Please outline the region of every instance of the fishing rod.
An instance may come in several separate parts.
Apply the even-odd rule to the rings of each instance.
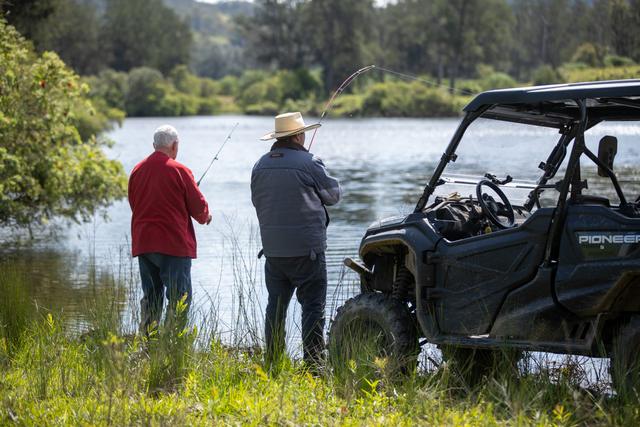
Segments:
[[[362,74],[376,68],[374,64],[360,69],[356,71],[348,77],[342,83],[336,90],[327,102],[319,120],[317,124],[321,124],[324,118],[331,107],[333,103],[337,96],[343,92],[355,79]],[[316,128],[312,136],[311,141],[309,145],[309,150],[310,150],[315,138],[318,128]]]
[[[318,122],[320,124],[333,105],[333,103],[338,96],[359,76],[371,70],[375,69],[385,73],[388,73],[407,80],[417,81],[436,87],[448,87],[440,83],[427,80],[414,75],[403,73],[378,66],[372,64],[366,67],[364,67],[356,71],[344,80],[327,102]],[[465,95],[473,94],[470,91],[462,89],[453,88],[453,90]],[[316,128],[313,133],[309,147],[310,150],[315,138],[318,128]]]
[[[226,144],[231,138],[233,133],[239,124],[239,122],[237,122],[231,130],[217,152],[204,172],[200,178],[197,182],[197,186],[199,186],[201,182],[215,161],[218,160],[218,156]]]

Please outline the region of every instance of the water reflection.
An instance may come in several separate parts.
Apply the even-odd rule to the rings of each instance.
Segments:
[[[34,309],[42,313],[54,313],[61,316],[74,328],[87,329],[94,319],[92,315],[92,310],[96,303],[112,304],[115,315],[123,315],[127,307],[126,276],[123,269],[131,270],[128,261],[123,260],[121,270],[114,272],[95,265],[81,254],[60,249],[42,248],[35,246],[27,246],[13,247],[7,244],[1,251],[0,272],[19,278],[19,283],[24,284],[27,297]]]

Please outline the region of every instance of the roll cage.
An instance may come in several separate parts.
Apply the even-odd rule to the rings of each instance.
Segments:
[[[627,121],[640,120],[640,79],[529,87],[490,91],[479,94],[464,108],[465,114],[418,201],[414,213],[423,211],[437,186],[443,184],[442,175],[448,164],[457,160],[456,151],[468,127],[478,118],[490,119],[558,129],[561,136],[546,161],[538,166],[543,172],[535,187],[530,193],[525,205],[528,210],[539,203],[540,194],[547,189],[553,188],[560,193],[554,214],[545,255],[545,264],[557,261],[559,242],[569,201],[579,201],[587,183],[581,179],[580,158],[584,155],[597,165],[611,180],[620,201],[620,210],[630,208],[614,172],[586,147],[584,133],[603,121]],[[570,156],[564,177],[553,184],[548,184],[556,175],[568,152]]]

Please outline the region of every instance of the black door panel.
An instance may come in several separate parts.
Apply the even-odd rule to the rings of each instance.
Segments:
[[[552,209],[540,209],[519,227],[454,242],[442,241],[438,246],[439,260],[436,269],[436,285],[444,290],[442,297],[437,305],[439,326],[443,332],[453,334],[478,335],[487,334],[508,292],[533,279],[543,258]]]

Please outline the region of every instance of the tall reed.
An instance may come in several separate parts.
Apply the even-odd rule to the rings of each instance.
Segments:
[[[24,337],[25,332],[29,326],[34,316],[34,301],[31,299],[28,280],[24,272],[7,262],[2,262],[0,265],[0,339],[2,342],[2,347],[8,355],[14,354],[19,347]]]

